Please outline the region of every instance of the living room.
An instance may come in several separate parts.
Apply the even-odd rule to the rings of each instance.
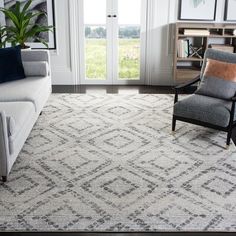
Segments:
[[[0,5],[0,212],[0,235],[126,235],[215,235],[236,235],[236,139],[236,0],[29,0],[1,0]]]

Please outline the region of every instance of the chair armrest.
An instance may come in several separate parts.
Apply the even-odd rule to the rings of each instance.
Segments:
[[[178,102],[178,100],[179,90],[189,87],[194,84],[200,81],[200,75],[198,76],[192,80],[188,82],[181,85],[175,87],[175,93],[174,104]]]
[[[190,86],[200,81],[200,75],[198,76],[192,80],[188,82],[181,85],[175,87],[176,90],[179,90]]]

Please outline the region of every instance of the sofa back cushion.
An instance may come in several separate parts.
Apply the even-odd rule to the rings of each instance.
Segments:
[[[236,92],[236,64],[221,61],[212,59],[207,59],[207,61],[202,79],[202,81],[199,88],[196,92],[196,94],[209,96],[222,99],[228,100],[235,96]]]
[[[20,46],[18,46],[16,47],[6,48],[0,49],[0,83],[8,82],[18,80],[24,79],[25,77],[24,69],[22,63],[21,54],[21,50]]]

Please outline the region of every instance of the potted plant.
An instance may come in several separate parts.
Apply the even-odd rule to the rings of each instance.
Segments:
[[[2,12],[5,16],[5,17],[9,19],[11,23],[11,25],[5,27],[6,32],[7,36],[7,41],[12,44],[12,46],[20,45],[22,49],[30,48],[25,44],[28,40],[33,38],[37,41],[43,44],[47,47],[48,47],[48,43],[43,39],[38,36],[42,32],[48,32],[52,30],[53,26],[46,26],[32,23],[34,18],[39,16],[42,15],[46,15],[46,13],[44,12],[40,12],[34,13],[30,8],[32,1],[33,0],[28,0],[28,2],[22,7],[21,8],[21,4],[18,0],[13,8],[9,8],[11,9],[0,8],[0,12]]]
[[[6,27],[2,26],[0,26],[0,48],[5,48],[6,46],[6,44],[8,40],[7,32]]]

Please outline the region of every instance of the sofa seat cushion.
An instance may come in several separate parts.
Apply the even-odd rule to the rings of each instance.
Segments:
[[[20,101],[20,102],[24,101],[33,103],[35,107],[35,111],[39,111],[40,107],[40,94],[42,94],[45,89],[50,85],[50,81],[49,83],[50,78],[48,77],[29,77],[23,80],[10,82],[2,84],[1,83],[0,90],[0,102],[16,102]]]
[[[229,125],[230,117],[230,111],[232,104],[231,102],[211,97],[200,95],[195,94],[188,97],[176,103],[174,107],[174,115],[190,119],[198,120],[199,121],[204,122],[223,127],[227,127]],[[236,115],[235,118],[236,120]]]
[[[0,110],[4,111],[7,119],[8,136],[12,138],[13,139],[17,136],[21,129],[28,120],[29,119],[31,119],[35,114],[35,110],[34,106],[32,102],[0,102]]]

